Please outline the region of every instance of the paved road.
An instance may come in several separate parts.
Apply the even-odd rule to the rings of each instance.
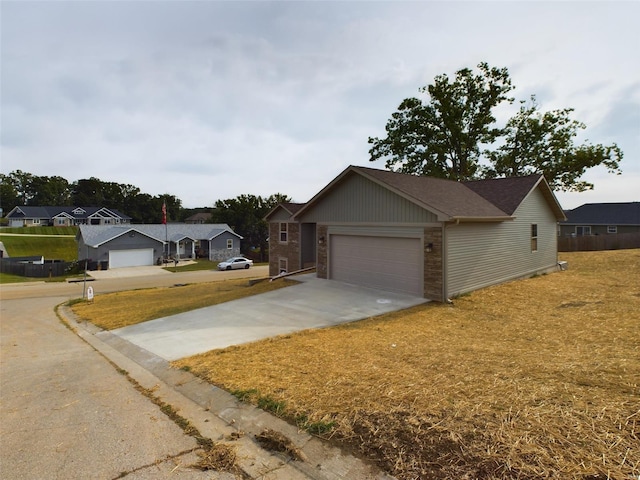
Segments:
[[[3,300],[0,312],[2,316],[2,334],[0,346],[2,373],[0,380],[1,422],[2,427],[0,477],[6,479],[114,479],[124,472],[136,473],[131,478],[165,478],[175,467],[182,478],[213,478],[188,467],[197,461],[195,439],[187,435],[134,387],[93,349],[61,324],[52,309],[66,297],[47,297],[21,300]]]
[[[91,285],[96,295],[117,291],[168,286],[183,283],[198,283],[216,281],[227,279],[250,278],[260,278],[268,276],[268,266],[259,265],[247,270],[221,271],[207,270],[203,271],[170,273],[165,275],[143,276],[132,276],[100,279],[86,282],[86,285]],[[73,283],[56,283],[34,282],[27,284],[6,284],[0,286],[0,299],[6,299],[52,297],[64,297],[63,300],[83,297],[83,282]]]
[[[27,285],[3,285],[0,291],[0,427],[0,479],[113,479],[128,471],[127,479],[160,478],[200,479],[231,479],[233,475],[211,472],[202,472],[188,467],[198,460],[196,440],[187,435],[154,404],[135,389],[133,385],[95,350],[62,324],[54,313],[54,307],[70,298],[82,296],[82,284],[35,283]],[[91,282],[97,292],[118,290],[186,281],[183,274],[175,274],[167,277],[119,279],[115,281]],[[236,272],[194,272],[187,277],[190,282],[222,279],[220,275],[233,276]],[[262,275],[262,271],[258,269],[243,274]]]

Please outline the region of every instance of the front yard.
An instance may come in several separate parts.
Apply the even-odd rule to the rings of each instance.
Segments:
[[[453,305],[431,304],[329,329],[313,330],[215,351],[174,362],[174,367],[185,369],[312,432],[359,453],[400,479],[530,479],[549,478],[589,480],[638,478],[640,474],[640,249],[623,251],[562,253],[560,259],[569,261],[569,270],[484,289],[454,300]],[[73,307],[78,315],[109,329],[265,291],[281,284],[264,282],[251,287],[245,280],[98,295],[93,304],[79,303]]]
[[[491,287],[454,300],[453,305],[432,304],[329,329],[308,331],[208,353],[175,362],[175,368],[186,368],[212,383],[256,403],[268,399],[278,407],[277,413],[331,440],[355,450],[400,479],[518,478],[523,479],[555,478],[589,480],[638,478],[640,474],[640,250],[564,253],[560,258],[569,262],[569,271]]]

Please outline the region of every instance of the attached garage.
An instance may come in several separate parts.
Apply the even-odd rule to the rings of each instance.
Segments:
[[[267,215],[271,234],[270,251],[270,271],[279,272],[279,263],[286,261],[290,265],[303,265],[303,252],[315,252],[316,276],[371,288],[423,297],[442,302],[478,288],[557,269],[557,221],[566,218],[546,180],[540,175],[461,182],[355,166],[350,166],[305,204],[282,204]],[[303,228],[308,226],[315,235],[302,235]]]
[[[145,249],[113,250],[109,250],[109,269],[117,268],[141,266],[150,266],[154,264],[154,248],[147,248]]]
[[[329,256],[329,278],[340,281],[378,289],[422,297],[424,293],[423,284],[423,264],[421,243],[421,238],[404,238],[354,235],[330,235]]]

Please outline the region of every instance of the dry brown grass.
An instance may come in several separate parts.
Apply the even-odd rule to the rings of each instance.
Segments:
[[[72,306],[73,312],[81,318],[107,330],[119,328],[150,320],[225,302],[278,289],[297,283],[285,279],[277,282],[262,282],[251,285],[247,279],[238,279],[178,286],[126,291],[106,294],[96,296],[93,302],[85,302],[77,303]]]
[[[309,331],[199,355],[175,363],[230,391],[256,391],[255,395],[286,402],[285,416],[305,419],[304,423],[335,424],[328,437],[360,452],[400,479],[437,478],[496,478],[627,479],[640,477],[640,250],[566,253],[560,256],[569,262],[570,270],[484,289],[455,300],[453,305],[427,305],[334,328]]]

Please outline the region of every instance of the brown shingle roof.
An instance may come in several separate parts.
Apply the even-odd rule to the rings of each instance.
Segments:
[[[504,218],[510,215],[485,198],[466,186],[465,183],[430,177],[411,175],[363,167],[351,167],[354,171],[390,187],[400,194],[411,199],[425,208],[434,211],[451,219],[460,218]]]
[[[478,194],[511,216],[524,199],[528,194],[540,180],[543,175],[528,175],[530,176],[470,181],[464,182],[464,185]]]
[[[298,218],[301,213],[311,208],[348,175],[358,174],[388,189],[425,209],[435,213],[440,221],[501,221],[514,218],[514,212],[531,191],[537,187],[542,187],[542,192],[558,220],[565,219],[564,214],[550,187],[541,175],[462,182],[423,176],[418,176],[359,166],[350,166],[317,194],[307,204],[297,204],[297,209],[292,216]]]

